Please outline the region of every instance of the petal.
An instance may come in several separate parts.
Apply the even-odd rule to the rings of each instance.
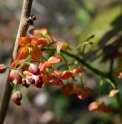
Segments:
[[[105,113],[110,113],[111,111],[109,107],[104,104],[104,102],[101,102],[99,105],[100,110]]]
[[[118,78],[122,78],[122,72],[120,72]]]
[[[111,90],[108,96],[108,97],[112,97],[118,93],[120,91],[118,90]]]
[[[94,111],[99,110],[99,106],[97,102],[93,102],[91,103],[90,103],[88,107],[89,111],[93,112]]]
[[[89,96],[90,92],[90,88],[86,87],[81,89],[77,92],[77,94],[79,99],[83,100]]]
[[[46,64],[46,62],[42,62],[44,63],[40,63],[39,66],[40,71],[44,71],[43,70]]]
[[[39,38],[37,44],[39,48],[43,48],[44,47],[48,44],[49,44],[49,41],[45,38]]]
[[[52,74],[49,78],[49,82],[58,86],[64,86],[64,84],[61,79],[60,79],[57,77],[53,75]]]
[[[60,43],[58,44],[56,49],[57,53],[59,53],[64,43],[63,41],[62,43]]]
[[[27,36],[23,37],[20,37],[18,41],[20,46],[25,46],[32,40]]]
[[[40,59],[42,56],[42,52],[39,48],[35,46],[35,50],[34,50],[29,54],[31,55],[33,59]]]
[[[16,59],[18,60],[13,61],[11,65],[11,68],[21,65],[21,63],[25,60],[20,60]]]
[[[86,71],[86,69],[80,68],[76,68],[72,70],[73,74],[73,76],[74,76],[79,73],[82,73]]]
[[[38,44],[38,39],[35,37],[33,37],[33,39],[32,37],[30,42],[33,44]]]
[[[58,75],[62,74],[62,71],[58,70],[54,70],[52,73],[52,74],[57,75]]]
[[[75,84],[72,84],[68,85],[64,85],[61,89],[62,92],[64,96],[68,97],[68,96],[77,92],[77,86]]]
[[[28,51],[26,51],[25,47],[21,47],[18,51],[18,55],[17,58],[18,60],[22,60],[26,58],[29,54]]]
[[[48,61],[48,62],[52,64],[57,63],[63,60],[62,59],[61,57],[57,57],[53,56],[49,58]]]
[[[71,76],[72,78],[72,72],[68,70],[66,71],[65,71],[61,74],[60,78],[64,80],[66,80],[70,78]]]

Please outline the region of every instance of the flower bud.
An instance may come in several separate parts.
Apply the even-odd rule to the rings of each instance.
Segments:
[[[20,75],[18,70],[11,70],[11,72],[10,72],[8,77],[9,81],[14,83],[15,84],[21,84],[22,82],[22,76]]]
[[[30,85],[31,84],[27,82],[26,79],[23,78],[22,81],[22,85],[26,87],[27,89]]]
[[[4,73],[5,72],[7,68],[4,64],[0,64],[0,73]]]
[[[40,73],[39,72],[39,68],[34,64],[30,64],[29,68],[28,69],[31,73],[36,74]]]
[[[14,91],[12,94],[12,98],[15,104],[19,106],[21,105],[22,93],[21,95],[20,91]]]
[[[32,76],[35,81],[35,83],[33,85],[38,88],[41,88],[43,84],[43,82],[42,78],[38,75],[39,76],[33,75]]]

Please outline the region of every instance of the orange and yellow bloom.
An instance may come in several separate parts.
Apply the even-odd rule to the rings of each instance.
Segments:
[[[27,37],[20,37],[19,40],[20,49],[18,51],[18,55],[17,59],[21,60],[24,59],[25,59],[29,56],[27,55],[31,55],[33,59],[37,59],[37,60],[41,58],[42,56],[42,52],[38,46],[42,44],[41,40],[39,40],[36,38],[30,38],[26,36]]]

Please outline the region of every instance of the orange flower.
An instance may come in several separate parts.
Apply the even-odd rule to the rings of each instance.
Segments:
[[[21,46],[19,50],[18,51],[18,59],[20,60],[24,59],[30,54],[31,55],[33,59],[40,59],[42,56],[42,52],[38,46],[39,45],[43,44],[42,43],[41,40],[37,40],[39,39],[32,37],[34,38],[30,38],[26,36],[27,37],[20,37],[19,40],[19,45]]]
[[[46,61],[42,63],[40,63],[39,67],[40,71],[43,71],[44,68],[48,68],[52,66],[52,65],[61,61],[62,61],[62,58],[53,56],[49,58],[48,61]]]
[[[60,75],[61,79],[65,80],[69,79],[69,78],[74,76],[79,73],[82,73],[86,71],[86,69],[80,68],[76,68],[70,71],[71,70],[69,70],[62,72],[61,77]]]
[[[79,99],[83,100],[89,96],[91,89],[87,87],[83,87],[85,88],[79,88],[78,92],[77,90],[77,95]]]
[[[79,99],[83,100],[89,96],[90,92],[91,89],[87,87],[82,88],[78,87],[74,84],[69,84],[71,85],[66,85],[61,88],[61,90],[65,97],[66,95],[66,97],[72,94],[76,93]]]
[[[40,29],[32,29],[30,33],[39,38],[42,37],[46,36],[45,35],[49,34],[48,30],[44,28]]]
[[[104,102],[98,102],[100,103],[94,102],[90,103],[90,105],[88,107],[89,111],[93,112],[94,111],[101,111],[105,113],[110,113],[111,111],[109,107],[104,104]]]
[[[52,42],[57,42],[57,39],[55,37],[51,36],[48,30],[44,28],[40,29],[31,29],[29,32],[37,38],[42,40],[45,41],[45,46],[50,44]]]

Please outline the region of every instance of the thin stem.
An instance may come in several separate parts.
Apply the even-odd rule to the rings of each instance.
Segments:
[[[20,18],[20,23],[16,39],[13,51],[12,61],[10,62],[13,62],[17,57],[17,51],[19,46],[18,43],[18,38],[21,36],[26,36],[26,32],[27,32],[29,26],[26,21],[26,20],[30,15],[32,3],[33,0],[24,0],[22,8],[21,19]],[[13,87],[11,86],[9,81],[7,80],[4,93],[1,106],[0,113],[0,124],[3,124],[4,122],[5,117],[8,109],[10,99]]]
[[[91,66],[85,61],[81,58],[76,55],[73,54],[63,50],[59,51],[61,52],[77,60],[77,61],[85,66],[96,74],[103,77],[107,77],[108,73],[106,73],[102,72],[95,68]],[[42,51],[54,51],[57,49],[53,48],[43,48]]]
[[[69,66],[67,61],[61,52],[60,54],[64,60],[64,61],[66,64],[69,70],[71,70],[70,66]]]
[[[122,123],[122,108],[121,110],[122,105],[120,93],[117,93],[116,95],[116,99],[118,106],[119,113],[121,121]],[[109,79],[113,82],[117,89],[118,89],[117,84],[117,83],[114,78],[112,74],[110,74],[109,77]]]

